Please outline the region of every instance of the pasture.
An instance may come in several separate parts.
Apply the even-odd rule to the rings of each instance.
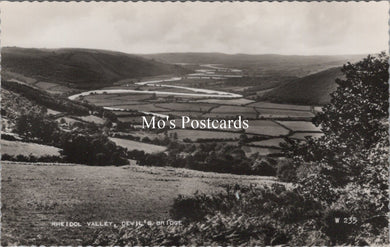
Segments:
[[[282,104],[266,102],[257,102],[247,105],[250,106],[261,108],[281,109],[288,110],[294,110],[309,111],[311,110],[311,106],[299,105],[286,104]]]
[[[193,112],[194,111],[203,112],[207,112],[214,107],[218,106],[215,104],[195,103],[161,103],[157,105],[158,107],[163,108],[168,110],[177,111],[189,111]]]
[[[114,138],[110,137],[109,139],[114,142],[119,146],[126,148],[130,151],[133,150],[138,150],[143,151],[146,153],[155,153],[162,152],[166,150],[166,147],[162,146],[155,145],[146,143],[139,142],[130,140],[118,138]]]
[[[242,148],[245,153],[248,157],[254,154],[258,153],[263,156],[266,156],[272,154],[280,153],[281,151],[279,149],[267,148],[258,147],[248,146],[243,146]]]
[[[295,139],[301,140],[305,140],[305,137],[309,137],[318,138],[324,135],[323,133],[309,133],[299,132],[301,133],[296,133],[290,136],[290,138]]]
[[[252,142],[249,144],[257,146],[276,147],[279,147],[281,143],[285,143],[285,140],[282,138],[273,138],[271,139],[270,139],[259,141]]]
[[[297,131],[316,132],[320,132],[321,130],[320,128],[315,126],[313,123],[306,121],[276,121],[280,124],[284,126],[293,131]]]
[[[270,136],[280,136],[287,135],[289,134],[289,130],[270,120],[249,120],[249,128],[244,131],[249,134],[254,134]]]
[[[6,154],[15,156],[20,155],[29,156],[30,154],[37,157],[40,157],[48,155],[51,156],[60,156],[60,151],[61,149],[55,147],[44,145],[33,143],[29,143],[17,141],[0,140],[1,148],[1,153],[2,155]]]
[[[219,104],[224,105],[244,105],[249,104],[254,102],[255,101],[243,98],[238,98],[240,99],[204,99],[196,100],[196,102],[211,103]]]
[[[195,141],[199,139],[230,139],[228,140],[235,139],[239,139],[240,135],[240,133],[226,132],[218,131],[198,130],[186,129],[180,130],[182,129],[175,129],[177,130],[172,130],[168,131],[169,135],[171,133],[177,133],[178,139],[180,140],[187,139],[187,138],[193,141]]]
[[[174,199],[179,195],[193,195],[196,191],[209,194],[221,191],[223,186],[230,184],[252,184],[261,185],[275,183],[274,178],[267,177],[220,174],[183,169],[178,169],[167,167],[142,167],[134,165],[123,167],[96,167],[77,165],[57,165],[37,163],[33,164],[29,163],[2,162],[2,230],[1,242],[2,246],[13,245],[47,245],[62,245],[82,246],[91,245],[96,232],[103,227],[88,227],[86,222],[97,221],[111,221],[120,226],[122,221],[142,220],[169,220],[169,211]],[[78,221],[83,227],[53,227],[50,223],[60,221]]]
[[[259,113],[259,117],[274,119],[283,118],[310,118],[314,117],[314,114],[309,111],[303,111],[283,109],[276,109],[260,108],[256,108],[256,109]]]
[[[86,122],[88,122],[98,124],[104,124],[105,122],[105,120],[99,117],[92,115],[88,115],[90,116],[85,116],[77,117],[80,119]]]

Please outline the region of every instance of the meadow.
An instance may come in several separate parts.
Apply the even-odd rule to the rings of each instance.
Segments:
[[[166,150],[166,147],[162,146],[155,145],[151,144],[144,143],[136,141],[129,140],[118,138],[112,138],[111,136],[110,140],[114,142],[119,146],[126,148],[129,150],[136,150],[143,151],[146,153],[155,153],[162,152]]]
[[[6,154],[14,156],[20,155],[27,156],[32,155],[36,157],[49,156],[60,156],[60,149],[55,147],[44,145],[33,143],[29,143],[17,141],[14,141],[0,140],[1,148],[1,155]]]
[[[181,97],[174,95],[126,94],[117,94],[96,94],[85,96],[84,100],[100,106],[109,106],[133,111],[150,112],[173,117],[177,127],[181,128],[181,116],[188,116],[192,119],[231,119],[241,115],[243,119],[249,119],[249,128],[244,133],[249,137],[256,137],[266,138],[266,140],[258,140],[249,143],[245,148],[245,154],[250,155],[257,152],[264,156],[280,153],[279,144],[285,141],[277,137],[289,138],[303,140],[305,136],[313,136],[318,137],[321,130],[310,122],[319,107],[315,106],[274,103],[263,101],[256,101],[244,98],[226,99],[190,97],[189,96]],[[219,142],[224,141],[231,141],[238,142],[241,134],[239,130],[232,128],[222,132],[213,130],[193,130],[187,124],[186,129],[167,130],[169,137],[175,137],[180,142],[186,141],[197,142],[206,140]],[[137,125],[139,134],[146,132],[140,128],[142,121],[142,116],[136,116],[131,112],[114,111],[120,122]],[[216,80],[190,80],[186,80],[163,83],[184,86],[200,86],[208,88],[208,84],[216,85]],[[136,89],[145,89],[170,91],[175,89],[158,86],[153,86],[145,84]],[[138,149],[147,151],[147,147],[140,147],[139,143],[132,143],[122,140],[128,143],[121,145],[131,149]],[[117,84],[116,89],[127,88]],[[134,88],[134,83],[130,87]]]
[[[168,212],[175,198],[179,195],[192,195],[196,192],[211,194],[222,191],[223,187],[230,184],[260,185],[274,183],[275,179],[270,177],[248,176],[210,173],[184,169],[164,167],[142,167],[134,165],[122,167],[94,167],[68,164],[58,165],[47,163],[19,163],[2,161],[2,170],[2,245],[89,245],[101,227],[87,227],[86,223],[92,221],[112,221],[120,225],[122,221],[141,220],[164,220],[171,219]],[[54,227],[49,224],[59,221],[76,221],[81,223],[83,227]]]

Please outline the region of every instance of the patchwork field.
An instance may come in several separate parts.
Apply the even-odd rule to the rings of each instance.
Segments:
[[[195,111],[202,112],[206,112],[213,108],[217,106],[216,104],[188,103],[161,103],[157,105],[158,107],[163,108],[174,111],[191,111],[191,112]]]
[[[251,142],[250,144],[252,145],[259,146],[276,147],[280,147],[278,146],[282,143],[285,143],[285,140],[282,138],[273,138],[271,139],[266,140]]]
[[[14,141],[0,140],[1,148],[1,154],[6,154],[15,156],[20,155],[29,156],[30,154],[34,156],[39,157],[48,155],[53,156],[60,156],[60,151],[61,149],[55,147],[44,145],[33,143],[29,143],[17,141]]]
[[[87,116],[83,116],[79,117],[78,118],[84,121],[93,123],[98,124],[104,124],[105,122],[105,120],[99,117],[91,115]]]
[[[250,106],[261,108],[281,109],[290,110],[296,110],[309,111],[311,110],[311,106],[299,105],[285,104],[281,104],[266,102],[257,102],[247,105]]]
[[[102,227],[88,227],[86,222],[99,221],[111,221],[118,225],[123,221],[142,220],[165,220],[170,219],[168,212],[174,200],[179,194],[186,195],[193,195],[196,191],[209,194],[220,191],[225,184],[247,184],[261,185],[275,183],[274,179],[269,177],[249,176],[209,173],[184,169],[177,169],[165,167],[142,167],[138,166],[114,167],[96,167],[76,165],[53,165],[6,162],[2,162],[2,230],[1,242],[2,246],[13,245],[74,245],[91,245],[95,233]],[[78,221],[83,227],[54,227],[49,224],[60,221]]]
[[[314,117],[314,114],[309,111],[288,110],[280,109],[279,109],[258,108],[255,109],[259,112],[259,117],[268,118],[276,118],[274,119],[281,118],[310,118]]]
[[[136,104],[138,105],[130,104],[123,104],[123,103],[119,105],[115,105],[115,107],[124,109],[128,110],[132,110],[150,112],[157,112],[166,111],[166,109],[162,108],[159,107],[154,104]]]
[[[300,132],[302,133],[296,133],[290,136],[290,138],[302,140],[306,139],[305,138],[305,137],[309,137],[309,136],[314,138],[318,138],[324,135],[322,134],[324,133],[306,133]]]
[[[166,150],[166,147],[162,146],[155,145],[146,143],[139,142],[130,140],[118,138],[114,138],[110,137],[109,139],[114,142],[119,146],[121,146],[128,149],[129,151],[134,150],[138,150],[143,151],[146,153],[155,153],[162,152]]]
[[[276,121],[280,124],[284,126],[293,131],[299,131],[316,132],[320,132],[321,130],[320,128],[315,126],[313,123],[305,121]]]
[[[249,127],[245,132],[249,134],[255,134],[273,136],[289,135],[289,130],[270,120],[249,120]]]
[[[261,155],[266,156],[272,154],[280,153],[280,151],[279,149],[267,148],[256,147],[248,146],[243,146],[242,150],[243,149],[245,153],[248,157],[254,154],[259,153]]]
[[[195,101],[197,102],[212,103],[224,105],[244,105],[249,104],[255,102],[252,100],[247,99],[243,98],[239,98],[241,99],[202,99]]]
[[[177,133],[178,139],[182,140],[187,138],[193,141],[195,141],[198,139],[237,139],[240,137],[240,133],[226,132],[218,131],[198,130],[187,129],[183,130],[178,129],[176,130],[171,130],[167,132],[170,133]]]

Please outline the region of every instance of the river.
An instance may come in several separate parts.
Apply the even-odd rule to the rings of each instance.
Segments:
[[[87,96],[93,94],[126,94],[131,93],[146,94],[167,95],[195,97],[201,97],[224,98],[239,98],[243,97],[242,95],[228,92],[213,90],[172,85],[164,84],[160,83],[179,81],[186,78],[190,77],[195,73],[182,77],[174,77],[167,79],[156,80],[152,80],[134,83],[137,85],[145,86],[158,84],[161,87],[174,88],[178,89],[182,89],[194,92],[195,93],[170,92],[166,91],[144,90],[120,89],[110,89],[92,90],[69,96],[68,98],[71,100],[75,100],[81,96]],[[225,78],[242,77],[242,75],[236,73],[241,72],[241,70],[218,67],[216,65],[212,65],[206,64],[208,65],[200,65],[210,69],[203,69],[195,70],[196,74],[204,79],[214,79],[217,77],[220,79]],[[236,74],[215,74],[215,72],[219,72],[223,71],[232,72]],[[103,107],[109,110],[113,110],[113,108],[107,107]],[[114,110],[120,110],[118,107]]]

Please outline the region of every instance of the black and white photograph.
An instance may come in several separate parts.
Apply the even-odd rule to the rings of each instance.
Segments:
[[[389,1],[347,2],[36,2],[1,2],[1,141],[1,246],[389,246]]]

